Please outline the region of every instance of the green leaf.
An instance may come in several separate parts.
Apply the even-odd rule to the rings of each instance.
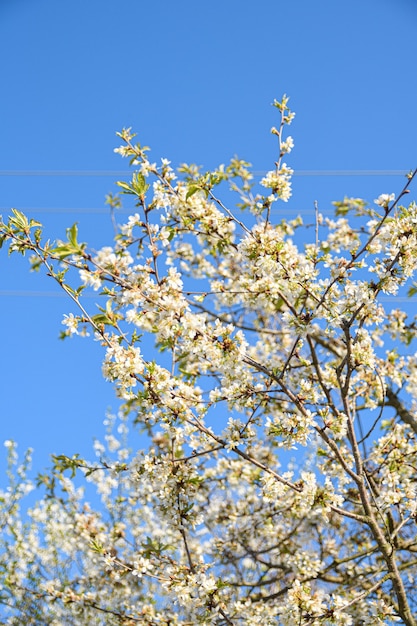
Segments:
[[[58,241],[58,246],[49,250],[49,252],[60,260],[64,259],[69,256],[74,255],[78,255],[82,254],[85,244],[80,244],[77,239],[78,235],[78,230],[76,222],[72,227],[68,228],[66,232],[68,240],[68,242],[64,242]]]
[[[417,283],[413,283],[413,285],[409,288],[407,293],[408,297],[411,297],[417,294]]]
[[[134,173],[132,177],[132,187],[138,196],[142,196],[146,193],[149,188],[149,184],[146,184],[146,180],[143,174],[139,173]]]
[[[10,218],[10,224],[14,225],[17,228],[23,230],[27,230],[29,227],[29,222],[26,216],[21,212],[16,209],[12,209],[12,212],[14,216]]]
[[[186,200],[187,200],[191,197],[197,192],[201,190],[201,187],[198,185],[191,185],[188,189],[186,195]]]
[[[42,265],[42,261],[37,256],[33,256],[30,260],[31,268],[32,271],[39,271]]]
[[[35,230],[34,235],[35,242],[39,245],[41,240],[42,234],[42,230],[39,228]]]
[[[142,198],[149,188],[149,186],[146,182],[144,175],[139,172],[133,174],[131,184],[121,181],[117,181],[117,185],[123,189],[122,193],[126,194],[135,195]]]
[[[130,185],[122,181],[117,181],[116,184],[123,189],[122,193],[127,194],[131,194],[135,195],[136,192],[134,191]]]
[[[80,458],[79,454],[74,454],[71,458],[65,455],[52,455],[52,459],[54,464],[54,469],[60,473],[61,473],[68,469],[70,470],[70,477],[73,478],[75,477],[77,469],[87,466],[84,460]]]
[[[65,244],[58,246],[49,250],[52,255],[60,260],[62,260],[71,255],[74,254],[78,253],[78,250],[74,248],[75,247],[69,244]]]
[[[357,216],[363,215],[367,213],[366,209],[368,205],[365,201],[359,198],[346,197],[341,201],[335,201],[331,203],[336,207],[335,213],[337,216],[341,215],[345,215],[352,211],[354,211]]]
[[[65,284],[64,287],[65,291],[75,297],[79,296],[78,295],[77,291],[72,288],[69,285]]]
[[[100,313],[91,317],[92,321],[96,324],[108,324],[113,325],[109,317],[104,313]]]
[[[75,222],[71,227],[67,229],[67,237],[69,242],[76,248],[80,247],[79,246],[77,239],[78,231],[77,225]]]
[[[92,539],[90,543],[90,548],[95,552],[99,554],[104,554],[105,552],[103,545],[94,539]]]

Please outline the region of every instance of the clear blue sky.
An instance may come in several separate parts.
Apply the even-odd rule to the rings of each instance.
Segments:
[[[14,206],[43,221],[50,237],[64,236],[66,226],[78,221],[81,238],[98,247],[111,241],[111,223],[104,209],[104,195],[115,190],[113,176],[19,175],[15,172],[100,171],[126,170],[126,163],[112,152],[118,141],[114,133],[125,126],[133,126],[142,142],[152,147],[152,158],[169,157],[175,165],[188,160],[211,168],[236,154],[251,161],[257,171],[273,167],[275,143],[268,130],[277,120],[271,102],[286,92],[297,115],[291,130],[296,146],[288,161],[295,170],[409,170],[417,165],[417,112],[416,49],[417,3],[413,0],[212,0],[208,2],[161,0],[0,0],[1,83],[0,114],[0,205],[3,216]],[[46,278],[28,273],[26,263],[0,254],[0,321],[2,332],[0,440],[15,438],[21,450],[33,445],[37,470],[47,465],[49,453],[89,453],[93,436],[103,434],[102,422],[107,408],[118,408],[110,385],[101,380],[101,347],[89,340],[58,341],[62,316],[72,308]],[[350,195],[371,199],[402,188],[402,177],[387,176],[295,176],[293,201],[282,207],[283,215],[312,209],[315,199],[322,210],[329,209],[331,201]]]

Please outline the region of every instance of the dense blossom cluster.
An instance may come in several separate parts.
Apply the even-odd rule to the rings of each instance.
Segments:
[[[415,273],[417,266],[417,205],[401,206],[413,174],[398,197],[383,193],[372,206],[352,197],[337,203],[334,219],[316,214],[315,242],[300,218],[274,223],[270,205],[291,196],[291,170],[281,159],[291,151],[294,141],[283,133],[293,117],[286,97],[273,103],[281,115],[281,125],[271,131],[278,141],[278,160],[256,187],[247,162],[237,160],[206,174],[193,165],[183,165],[176,174],[165,158],[159,166],[147,159],[147,149],[136,143],[130,129],[120,133],[123,144],[116,152],[130,159],[134,172],[131,182],[119,182],[122,193],[133,196],[136,208],[110,245],[94,253],[79,241],[76,226],[70,228],[66,242],[44,243],[41,225],[15,210],[0,234],[13,252],[31,252],[34,269],[43,265],[79,307],[79,314],[65,315],[63,336],[92,334],[104,347],[103,375],[114,383],[122,404],[118,418],[109,418],[105,442],[96,442],[94,461],[56,456],[51,472],[38,478],[46,493],[24,514],[24,497],[33,487],[27,476],[29,456],[19,464],[14,442],[7,442],[10,484],[1,494],[0,604],[3,624],[190,626],[201,624],[282,626],[417,624],[415,591],[417,570],[417,353],[413,352],[417,323],[398,308],[386,312],[381,294],[395,294]],[[86,310],[83,289],[100,291],[103,303],[98,311]],[[240,213],[231,210],[228,186],[239,198]],[[142,448],[132,444],[137,427],[142,433]],[[89,503],[92,488],[102,502],[96,507]]]

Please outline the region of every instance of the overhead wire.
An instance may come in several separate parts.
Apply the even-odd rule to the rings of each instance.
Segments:
[[[59,291],[47,291],[13,290],[0,290],[0,297],[29,297],[52,298],[67,298],[68,296],[63,290]],[[381,302],[406,302],[415,305],[415,302],[412,297],[404,296],[381,296],[379,300]],[[96,298],[101,294],[83,291],[81,298]]]
[[[5,177],[82,177],[121,177],[130,175],[132,170],[15,170],[0,170],[0,176]],[[408,170],[294,170],[293,176],[310,176],[314,177],[325,176],[407,176]],[[48,213],[59,214],[68,213],[91,214],[109,214],[111,210],[104,208],[79,208],[21,208],[25,212],[35,211],[39,213]],[[66,297],[66,293],[60,292],[13,290],[0,290],[0,297]],[[384,301],[411,302],[408,297],[387,297],[380,298]],[[293,209],[290,211],[299,214],[314,214],[314,209],[308,209],[300,210]],[[129,213],[130,209],[117,209],[118,214]],[[267,172],[253,171],[254,176],[263,176]],[[94,297],[98,294],[88,293],[83,293],[83,297]],[[0,212],[10,210],[0,208]]]
[[[0,170],[0,176],[7,177],[50,177],[106,177],[125,176],[131,174],[131,170]],[[345,169],[339,170],[299,170],[295,169],[292,176],[396,176],[407,175],[409,170],[405,169],[394,170],[390,169],[384,170],[349,170]],[[266,171],[253,171],[253,175],[258,176],[266,175]]]
[[[0,170],[0,176],[5,177],[113,177],[125,177],[131,175],[131,170]],[[339,176],[348,177],[366,176],[370,177],[387,176],[407,176],[408,170],[398,170],[388,169],[386,170],[294,170],[293,176],[318,177],[335,177]],[[109,210],[105,208],[80,207],[74,208],[51,208],[37,207],[24,208],[18,207],[23,211],[36,211],[37,213],[60,214],[68,213],[75,214],[108,214]],[[290,212],[295,212],[303,214],[313,214],[315,210],[298,210],[290,208]],[[251,173],[257,177],[265,176],[266,171],[255,171]],[[130,209],[126,208],[117,209],[117,214],[129,213]],[[0,212],[9,211],[10,207],[5,208],[0,208]]]

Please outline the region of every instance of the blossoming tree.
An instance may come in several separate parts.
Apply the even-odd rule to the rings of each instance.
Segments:
[[[78,240],[76,225],[67,230],[67,241],[46,242],[40,224],[17,211],[1,226],[1,240],[12,253],[30,253],[33,269],[43,267],[79,307],[79,314],[65,316],[63,336],[94,334],[104,348],[103,374],[114,383],[122,403],[121,415],[111,421],[105,443],[97,443],[94,460],[57,456],[50,473],[38,477],[39,501],[23,514],[21,501],[31,485],[26,473],[29,458],[19,462],[13,442],[8,442],[10,487],[1,494],[0,603],[4,624],[194,626],[198,624],[235,625],[402,624],[416,626],[417,354],[412,350],[417,324],[399,309],[385,311],[382,294],[397,294],[417,269],[417,205],[401,205],[415,172],[409,175],[401,194],[380,196],[372,206],[352,197],[336,203],[334,220],[316,213],[315,228],[306,231],[300,218],[274,223],[270,207],[291,197],[291,170],[283,161],[294,142],[283,134],[293,118],[286,97],[274,102],[282,121],[272,132],[279,142],[276,166],[255,186],[248,163],[233,158],[230,164],[204,174],[194,165],[184,165],[175,173],[166,159],[157,167],[128,129],[119,134],[124,144],[117,150],[135,169],[130,182],[119,182],[122,193],[133,196],[137,210],[117,232],[114,244],[95,253]],[[88,310],[83,289],[100,290],[103,304],[99,310]],[[93,508],[80,483],[80,478],[99,493],[101,505]],[[131,449],[129,430],[139,428],[143,434],[144,449]],[[108,198],[113,209],[119,205],[118,197]],[[233,193],[240,199],[233,209]]]

